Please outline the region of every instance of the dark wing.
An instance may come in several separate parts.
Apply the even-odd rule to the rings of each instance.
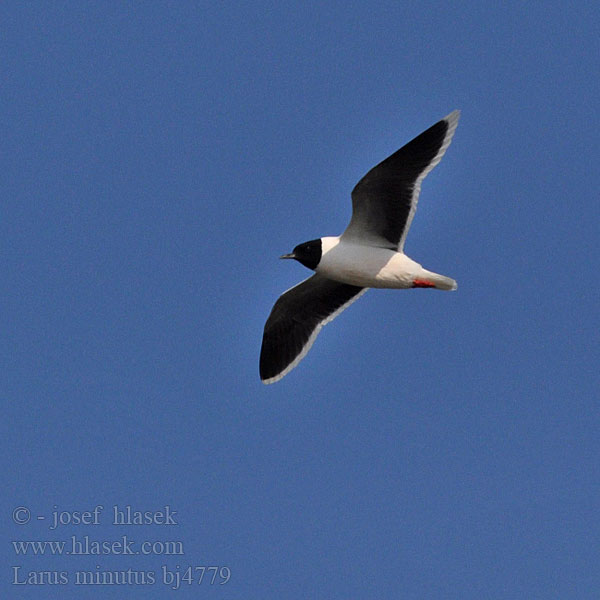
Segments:
[[[260,359],[260,378],[266,384],[274,383],[291,371],[304,357],[314,342],[321,328],[332,320],[363,293],[368,289],[337,282],[315,274],[287,291],[277,300],[265,324]]]
[[[346,239],[402,251],[406,235],[415,213],[422,180],[440,161],[451,141],[458,122],[460,112],[455,110],[373,168],[361,179],[352,191],[353,214],[350,222],[342,237]]]

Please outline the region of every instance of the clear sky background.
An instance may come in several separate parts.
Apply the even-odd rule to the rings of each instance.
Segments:
[[[4,598],[423,599],[596,599],[600,588],[600,432],[598,354],[600,32],[597,6],[591,2],[146,3],[4,2],[0,6],[1,301],[2,581]],[[441,164],[427,177],[405,251],[425,267],[457,279],[458,292],[371,290],[322,332],[305,360],[279,383],[266,387],[259,382],[258,361],[263,325],[278,295],[309,274],[300,264],[277,260],[301,241],[341,233],[350,218],[350,189],[368,169],[455,108],[463,110],[457,133]],[[12,540],[70,540],[72,535],[93,540],[182,541],[184,555],[16,556]],[[224,586],[183,582],[177,592],[162,583],[164,568],[174,573],[178,567],[228,566],[232,576]],[[75,586],[75,571],[127,571],[155,571],[154,585]],[[147,511],[176,510],[177,525],[120,526],[111,524],[112,505]],[[84,511],[104,506],[98,525],[66,525],[50,531],[52,511]],[[13,585],[14,565],[23,581],[29,571],[66,571],[70,583],[60,586]],[[13,522],[16,506],[30,510],[29,523]]]

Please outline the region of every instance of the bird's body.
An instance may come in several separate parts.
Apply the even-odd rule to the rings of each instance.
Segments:
[[[370,288],[403,289],[418,287],[433,287],[446,290],[456,289],[456,282],[450,278],[428,271],[403,253],[386,248],[367,246],[353,242],[344,241],[343,236],[321,238],[322,246],[322,257],[315,271],[321,275],[335,281],[361,287]]]
[[[370,170],[358,183],[352,192],[353,215],[343,235],[318,238],[296,246],[293,252],[280,257],[296,260],[316,273],[287,291],[277,300],[265,325],[260,361],[260,373],[263,383],[272,383],[280,379],[296,366],[309,350],[322,327],[332,320],[370,288],[433,288],[453,291],[458,287],[453,279],[427,270],[404,254],[404,242],[415,212],[423,179],[441,159],[451,141],[458,122],[459,112],[454,111]]]

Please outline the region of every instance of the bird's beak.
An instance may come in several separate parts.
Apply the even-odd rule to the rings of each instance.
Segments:
[[[281,259],[293,259],[295,258],[295,254],[292,252],[293,253],[285,254],[279,257]]]

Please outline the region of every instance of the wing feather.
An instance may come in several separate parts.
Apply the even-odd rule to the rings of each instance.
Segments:
[[[265,324],[260,359],[260,379],[266,384],[274,383],[291,371],[305,356],[314,342],[322,327],[331,321],[368,289],[337,282],[315,274],[287,291],[277,300]]]
[[[353,215],[350,222],[342,237],[346,239],[402,251],[405,239],[416,210],[422,181],[431,170],[439,163],[451,141],[457,126],[460,112],[455,110],[370,170],[357,184],[352,192]]]

